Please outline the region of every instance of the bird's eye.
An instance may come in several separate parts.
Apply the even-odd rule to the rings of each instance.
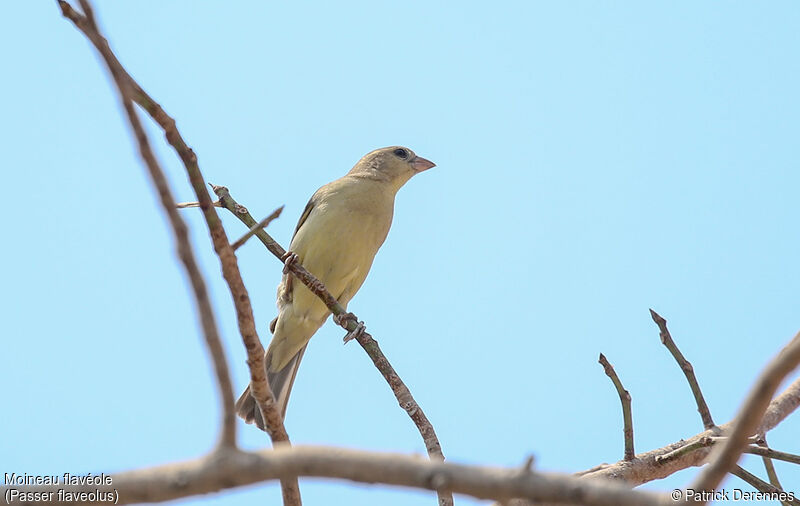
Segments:
[[[394,155],[402,159],[407,159],[408,157],[408,152],[404,149],[399,148],[393,151]]]

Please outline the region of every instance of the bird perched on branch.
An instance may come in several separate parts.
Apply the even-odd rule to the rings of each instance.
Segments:
[[[321,281],[344,308],[362,285],[371,267],[374,257],[387,236],[392,222],[395,194],[414,175],[435,166],[433,162],[418,156],[408,148],[395,146],[378,149],[367,154],[343,177],[323,186],[314,193],[299,220],[289,250],[304,267]],[[277,302],[279,313],[271,325],[273,336],[266,352],[267,379],[281,413],[285,416],[288,399],[300,362],[310,339],[330,315],[330,311],[320,299],[286,271],[278,287]],[[236,403],[237,413],[248,423],[255,423],[261,430],[266,430],[260,411],[248,387]]]

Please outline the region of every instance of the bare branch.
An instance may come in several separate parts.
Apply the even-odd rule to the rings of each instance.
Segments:
[[[724,477],[736,463],[748,442],[748,437],[755,433],[764,416],[773,395],[784,378],[800,364],[800,332],[792,340],[767,366],[763,371],[748,395],[735,420],[728,440],[721,445],[711,456],[711,463],[703,469],[690,488],[697,490],[713,490],[718,486]]]
[[[684,357],[673,340],[667,328],[667,324],[666,320],[650,308],[651,317],[658,326],[661,341],[673,356],[685,375],[695,399],[699,413],[705,429],[710,429],[715,427],[713,420],[694,373],[693,367],[689,361]]]
[[[236,250],[246,243],[246,241],[250,238],[259,230],[264,229],[270,222],[279,217],[285,206],[281,206],[272,213],[257,224],[249,229],[244,235],[232,244],[232,249]]]
[[[632,461],[623,460],[613,464],[602,464],[583,471],[577,472],[573,476],[590,479],[601,478],[624,481],[628,486],[635,486],[666,477],[686,468],[703,465],[706,461],[718,432],[727,433],[732,429],[733,421],[720,426],[717,430],[708,430],[691,437],[645,453],[641,453]],[[775,427],[798,407],[800,403],[793,400],[800,398],[800,391],[793,383],[770,403],[765,418],[769,417],[774,422],[766,425],[768,431]],[[526,500],[511,500],[509,506],[532,506],[533,502]]]
[[[668,453],[655,457],[656,463],[664,463],[694,451],[699,448],[704,448],[727,441],[728,437],[715,437],[703,436],[688,443]],[[800,465],[800,455],[793,454],[779,451],[765,447],[753,445],[748,445],[743,452],[760,456],[767,460],[774,459]],[[771,462],[769,462],[768,469],[771,465]]]
[[[247,208],[241,205],[231,196],[228,188],[223,186],[211,184],[211,188],[219,198],[220,207],[226,208],[232,213],[249,228],[256,227],[255,235],[273,255],[282,261],[287,251],[279,244],[264,230],[258,229],[256,220],[250,214]]]
[[[247,350],[251,376],[251,390],[266,420],[274,419],[270,433],[273,443],[289,442],[280,414],[266,380],[264,361],[264,351],[257,334],[250,300],[239,271],[237,261],[204,183],[194,152],[184,141],[177,128],[175,121],[165,113],[161,107],[147,95],[125,70],[98,29],[88,0],[79,0],[85,15],[80,15],[65,0],[58,0],[63,15],[72,21],[90,40],[103,58],[122,96],[123,105],[141,146],[148,146],[146,137],[132,105],[132,99],[141,104],[164,130],[168,141],[173,147],[183,162],[207,224],[215,251],[220,259],[223,275],[230,290],[236,311],[239,330]],[[236,421],[232,388],[222,347],[218,337],[209,339],[208,334],[206,340],[214,360],[223,400],[223,428],[220,446],[235,447],[235,434]],[[281,482],[285,505],[301,505],[299,490],[296,480]],[[159,186],[162,203],[169,214],[178,216],[171,193],[163,193]],[[158,166],[146,160],[153,179],[153,168]],[[141,155],[146,158],[144,147]],[[159,168],[160,177],[166,182]]]
[[[678,471],[705,463],[712,447],[706,444],[698,444],[698,440],[705,438],[712,438],[717,435],[717,431],[708,430],[699,434],[654,450],[638,454],[634,461],[620,461],[616,463],[597,466],[575,474],[587,478],[601,477],[610,478],[623,481],[632,486],[638,485],[655,480],[664,478]],[[792,400],[800,397],[800,390],[793,384],[771,402],[765,416],[776,422],[767,426],[767,431],[772,429],[800,405]],[[720,426],[718,432],[728,433],[732,430],[733,421]],[[685,452],[677,451],[687,446],[691,447]],[[674,454],[669,458],[664,460],[664,456]]]
[[[614,385],[620,398],[622,406],[623,418],[624,425],[623,429],[624,437],[624,460],[628,461],[633,460],[635,455],[634,448],[634,440],[632,416],[631,401],[631,397],[628,391],[624,387],[621,381],[618,377],[613,367],[602,353],[599,354],[599,362],[603,367],[606,375],[610,378]]]
[[[800,406],[800,378],[798,378],[778,396],[771,403],[763,417],[761,423],[756,431],[756,435],[763,435],[767,432],[775,427],[780,423],[790,414]]]
[[[109,56],[111,51],[107,43],[97,29],[90,5],[85,1],[80,1],[86,16],[80,16],[67,2],[59,1],[62,13],[74,23],[93,43],[104,59],[120,93],[120,98],[131,128],[139,148],[139,153],[146,167],[160,199],[161,204],[173,229],[178,254],[192,286],[195,302],[207,348],[214,366],[222,407],[222,427],[219,445],[233,447],[236,443],[236,420],[233,408],[233,391],[225,353],[219,335],[216,321],[205,282],[196,262],[191,244],[188,237],[188,229],[174,207],[174,199],[165,176],[150,146],[149,141],[130,99],[130,88],[117,60]]]
[[[565,475],[535,472],[518,468],[497,468],[431,461],[408,455],[359,451],[328,447],[283,447],[261,452],[221,451],[199,459],[110,475],[112,484],[107,486],[0,487],[3,497],[11,487],[26,491],[55,492],[59,489],[71,491],[102,492],[115,491],[121,504],[167,501],[272,480],[298,476],[330,478],[372,484],[376,483],[429,490],[444,490],[477,498],[504,501],[517,498],[563,504],[580,504],[594,506],[665,506],[672,503],[668,497],[651,492],[632,490],[626,486],[599,480],[587,480]],[[103,504],[98,501],[81,504]]]
[[[433,460],[443,461],[444,457],[438,438],[432,425],[406,386],[380,349],[377,342],[360,327],[356,317],[344,309],[319,280],[297,262],[287,262],[286,266],[292,273],[297,278],[322,300],[335,316],[344,317],[333,319],[349,331],[348,336],[353,335],[368,355],[388,383],[401,407],[405,410],[414,423],[423,438],[429,457]],[[256,222],[245,208],[235,201],[226,187],[211,185],[223,206],[229,210],[248,227],[252,228]],[[273,255],[282,260],[286,257],[287,252],[264,229],[258,229],[255,234]],[[439,500],[441,506],[453,505],[452,494],[440,493]]]

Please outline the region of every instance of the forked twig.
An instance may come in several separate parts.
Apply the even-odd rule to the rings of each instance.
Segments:
[[[278,218],[283,210],[284,206],[281,206],[268,216],[252,227],[240,238],[231,245],[233,250],[236,250],[246,243],[258,230],[263,229],[271,223],[274,219]]]

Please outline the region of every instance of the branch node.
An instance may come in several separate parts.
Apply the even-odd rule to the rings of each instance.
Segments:
[[[669,462],[688,453],[692,452],[700,448],[707,447],[712,445],[716,442],[713,437],[704,436],[690,443],[684,445],[672,451],[665,454],[656,456],[654,461],[658,464],[664,464]]]
[[[437,491],[446,489],[450,482],[449,478],[443,473],[439,472],[433,472],[430,479],[430,485],[432,489]]]
[[[248,240],[259,231],[264,229],[272,221],[280,216],[284,206],[281,206],[268,216],[252,227],[239,239],[230,245],[234,251],[243,245]]]

